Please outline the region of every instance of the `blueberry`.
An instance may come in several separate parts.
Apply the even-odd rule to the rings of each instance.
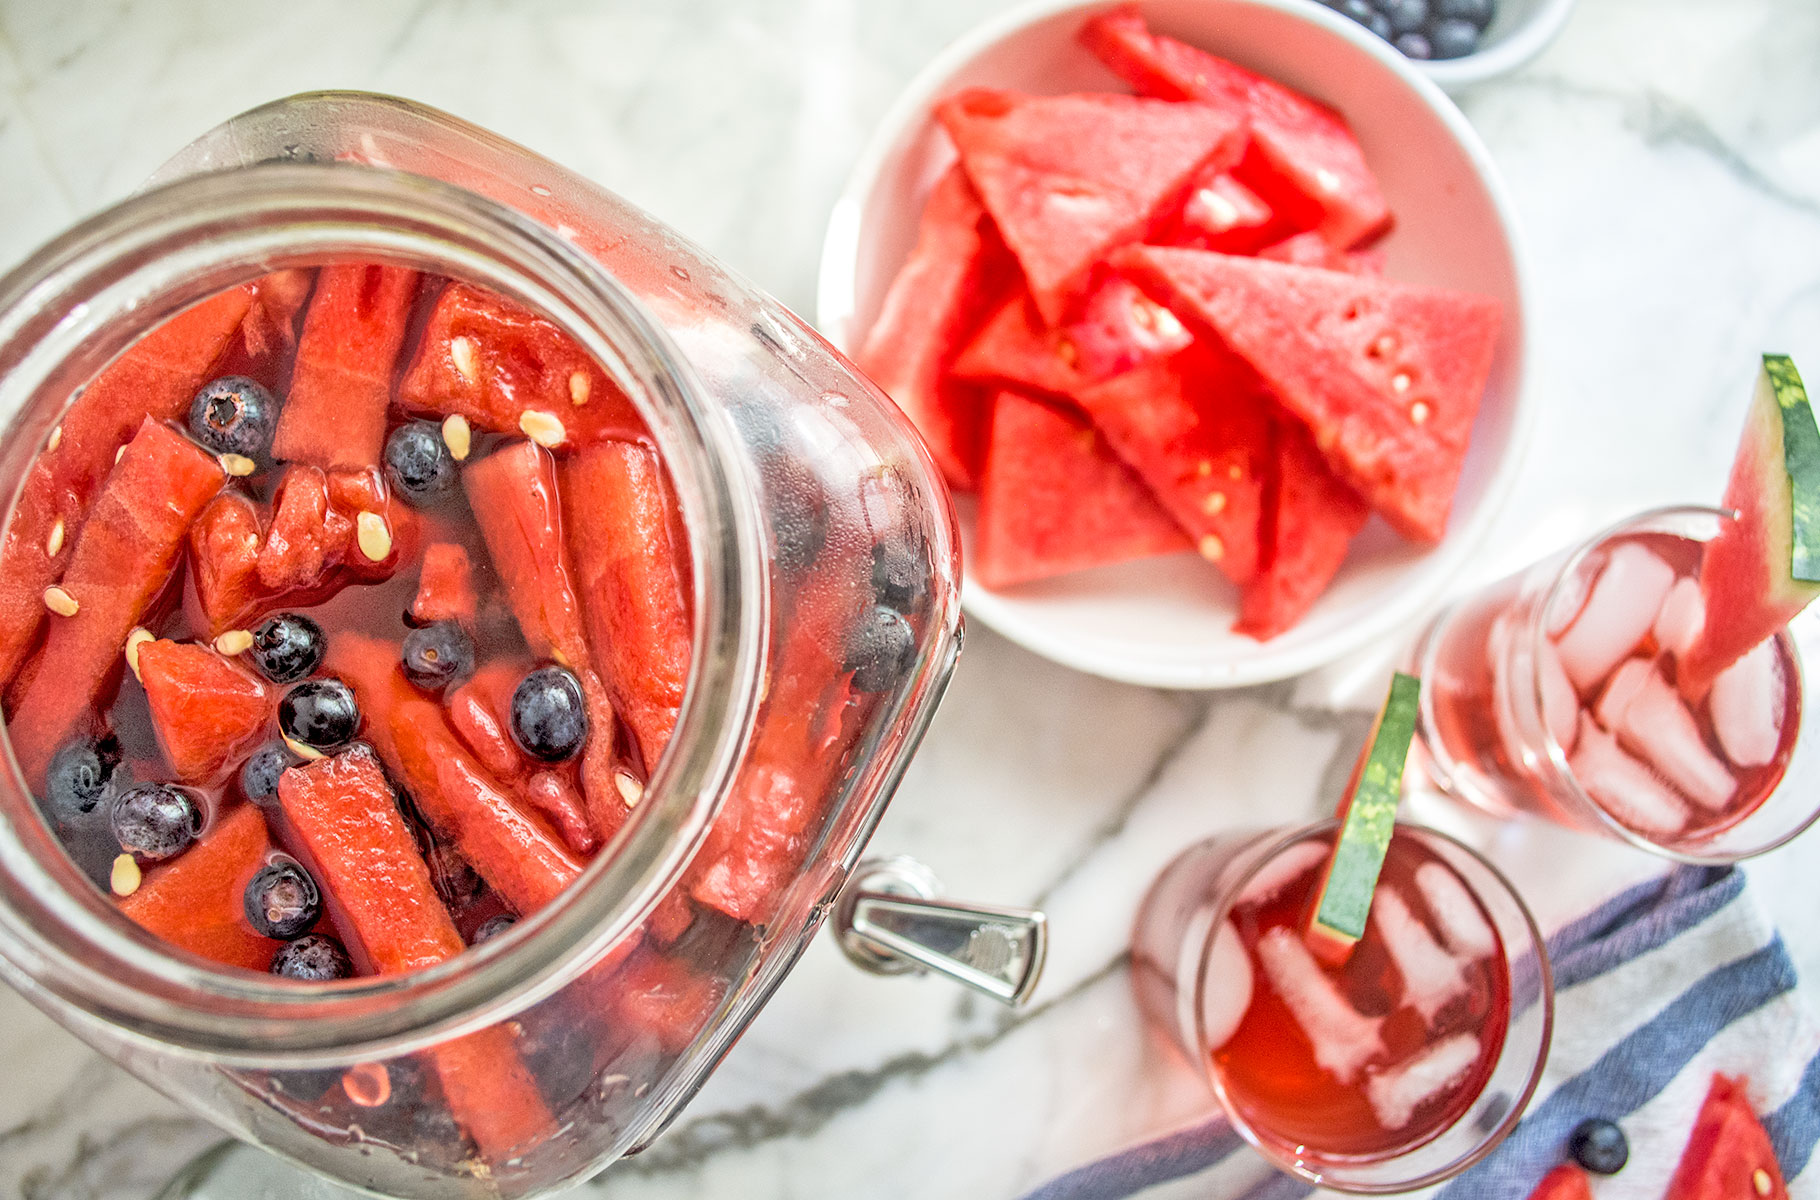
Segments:
[[[458,621],[442,620],[410,631],[403,640],[402,660],[406,675],[417,687],[434,691],[464,681],[474,670],[476,655],[475,641]]]
[[[1623,1169],[1628,1160],[1628,1144],[1625,1134],[1615,1122],[1600,1118],[1589,1118],[1578,1125],[1571,1134],[1568,1145],[1570,1154],[1586,1170],[1603,1175],[1613,1175]]]
[[[1412,60],[1430,60],[1433,56],[1433,48],[1428,38],[1417,32],[1401,34],[1395,39],[1394,44],[1399,51]]]
[[[844,663],[845,668],[853,672],[852,681],[854,688],[865,693],[883,692],[893,686],[915,652],[915,636],[908,622],[901,614],[888,606],[875,605],[865,615],[848,639]]]
[[[785,573],[794,575],[804,571],[817,561],[826,543],[828,531],[827,501],[820,480],[797,460],[790,457],[780,446],[754,455],[763,482],[776,560]]]
[[[521,1014],[519,1021],[521,1033],[517,1048],[548,1103],[557,1110],[572,1102],[588,1090],[595,1076],[595,1031],[601,1027],[597,1022],[579,1019],[564,997],[557,996]]]
[[[188,415],[189,432],[199,443],[217,454],[237,454],[260,462],[267,461],[279,414],[279,406],[270,393],[256,381],[240,376],[227,376],[215,380],[203,387],[193,398]]]
[[[1393,34],[1402,35],[1416,31],[1428,20],[1429,14],[1428,0],[1379,0],[1379,10],[1389,21]]]
[[[45,808],[54,819],[64,821],[92,813],[103,798],[122,757],[118,743],[110,738],[100,742],[82,739],[68,743],[59,749],[52,759],[47,772]]]
[[[470,945],[477,946],[504,933],[516,924],[516,918],[509,914],[502,913],[494,916],[481,924],[474,932],[470,940]]]
[[[431,876],[432,885],[446,906],[452,910],[461,908],[477,899],[485,885],[479,875],[461,854],[448,845],[433,841],[423,856]]]
[[[1388,42],[1393,36],[1393,29],[1389,18],[1382,13],[1374,10],[1363,23],[1375,34]]]
[[[1340,0],[1332,6],[1338,11],[1349,18],[1361,24],[1367,24],[1375,12],[1366,0]]]
[[[340,748],[354,739],[359,727],[360,713],[352,690],[339,679],[309,679],[292,687],[284,696],[279,705],[279,721],[282,732],[293,741],[318,750],[328,751]]]
[[[290,683],[311,674],[321,663],[326,649],[325,633],[313,619],[298,613],[279,613],[268,618],[255,630],[253,643],[248,653],[259,672],[274,683]]]
[[[875,598],[879,603],[901,612],[913,612],[920,608],[928,590],[928,569],[923,555],[907,542],[892,540],[873,546],[871,578]]]
[[[456,482],[456,466],[437,425],[426,421],[412,421],[395,428],[387,439],[384,453],[387,479],[397,488],[414,500],[432,500],[448,493]]]
[[[306,982],[324,982],[351,977],[353,972],[351,960],[342,945],[331,937],[311,934],[291,941],[279,948],[272,960],[270,970],[273,975]]]
[[[243,907],[248,920],[259,934],[265,937],[288,941],[302,937],[316,924],[322,913],[321,895],[316,883],[300,865],[293,861],[281,860],[262,867],[251,879],[244,890]]]
[[[513,695],[511,706],[511,731],[516,742],[527,754],[546,762],[565,761],[579,751],[589,732],[589,725],[580,684],[575,675],[563,667],[552,665],[533,670],[520,682]]]
[[[1434,59],[1455,59],[1471,54],[1477,47],[1479,33],[1476,27],[1464,20],[1448,18],[1435,21],[1430,28],[1429,37]]]
[[[1468,22],[1478,30],[1483,30],[1489,23],[1494,14],[1495,0],[1435,0],[1435,16],[1440,19],[1456,19]]]
[[[187,849],[201,832],[203,821],[202,809],[187,791],[167,783],[143,783],[122,792],[113,800],[109,815],[112,831],[121,848],[142,858],[155,861],[171,858]]]
[[[276,797],[280,776],[295,762],[294,757],[279,741],[262,745],[242,766],[239,777],[242,793],[250,801],[265,803]]]

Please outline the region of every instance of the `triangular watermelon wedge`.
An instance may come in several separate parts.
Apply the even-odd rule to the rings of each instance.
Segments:
[[[1259,529],[1265,476],[1272,465],[1269,418],[1249,369],[1196,345],[1168,358],[1155,359],[1076,393],[1075,398],[1116,452],[1137,471],[1201,553],[1241,586],[1251,582],[1259,567]]]
[[[1820,593],[1820,431],[1799,374],[1789,357],[1765,354],[1723,502],[1738,517],[1704,546],[1700,578],[1706,621],[1698,638],[1678,663],[1677,684],[1685,694],[1701,696],[1719,673],[1785,625]]]
[[[207,646],[159,639],[138,647],[138,666],[156,735],[180,781],[200,785],[212,784],[228,767],[235,766],[271,735],[274,694],[269,686]]]
[[[972,569],[980,583],[995,588],[1131,559],[1189,549],[1187,539],[1141,482],[1082,418],[1042,402],[1006,390],[995,397],[993,422],[981,492]]]
[[[1225,253],[1252,253],[1282,236],[1287,224],[1264,199],[1237,179],[1231,170],[1205,172],[1192,187],[1183,205],[1181,213],[1165,240],[1168,244],[1213,250]]]
[[[986,213],[963,171],[956,165],[937,183],[922,212],[917,245],[891,284],[881,310],[855,360],[918,429],[941,470],[952,486],[968,491],[976,486],[987,415],[985,397],[976,389],[948,378],[945,371],[984,310],[994,254],[1003,255],[986,223]]]
[[[1748,1197],[1752,1200],[1787,1200],[1790,1194],[1772,1140],[1754,1111],[1744,1080],[1715,1074],[1665,1196],[1680,1200],[1728,1200],[1732,1197]]]
[[[1249,122],[1252,143],[1236,175],[1274,208],[1305,228],[1317,228],[1335,247],[1351,247],[1384,231],[1390,223],[1390,211],[1358,144],[1344,120],[1332,110],[1280,84],[1178,40],[1151,34],[1136,5],[1127,4],[1098,16],[1084,26],[1079,39],[1105,65],[1144,95],[1171,100],[1198,100],[1224,106]]]
[[[1287,409],[1304,422],[1335,469],[1405,536],[1430,545],[1441,539],[1496,345],[1501,309],[1497,301],[1486,297],[1306,267],[1184,249],[1137,246],[1120,253],[1114,263],[1187,322],[1208,328],[1257,370]]]
[[[955,375],[985,383],[1070,396],[1100,380],[1155,357],[1171,354],[1189,345],[1193,338],[1170,310],[1150,299],[1130,281],[1110,273],[1080,304],[1078,318],[1061,327],[1047,327],[1026,288],[1021,288],[1001,305],[962,352],[952,368]]]
[[[1370,515],[1370,507],[1331,472],[1306,430],[1293,418],[1277,421],[1274,441],[1275,463],[1265,497],[1265,514],[1261,533],[1263,567],[1254,580],[1242,591],[1240,615],[1233,630],[1263,642],[1296,625],[1321,595],[1344,562],[1351,541]]]
[[[1308,231],[1291,236],[1266,246],[1257,252],[1257,257],[1299,265],[1318,267],[1359,275],[1379,277],[1384,276],[1386,264],[1383,252],[1375,248],[1348,251],[1337,249],[1319,233]]]
[[[1141,239],[1174,207],[1191,181],[1213,165],[1231,163],[1243,144],[1243,122],[1232,113],[1211,105],[1172,103],[1123,95],[1080,93],[1058,96],[1033,96],[991,89],[969,89],[941,103],[936,112],[954,141],[968,175],[1005,242],[1020,262],[1039,311],[1050,325],[1060,324],[1074,298],[1090,283],[1091,268],[1118,246]]]

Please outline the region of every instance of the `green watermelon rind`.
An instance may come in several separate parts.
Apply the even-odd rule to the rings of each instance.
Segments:
[[[1350,800],[1313,923],[1313,933],[1354,944],[1364,936],[1373,894],[1391,841],[1401,794],[1401,782],[1417,718],[1420,680],[1398,671],[1394,676],[1376,727],[1368,755]]]
[[[1790,491],[1790,572],[1792,580],[1820,584],[1820,430],[1799,372],[1789,355],[1764,353],[1762,379],[1780,414],[1784,464]]]

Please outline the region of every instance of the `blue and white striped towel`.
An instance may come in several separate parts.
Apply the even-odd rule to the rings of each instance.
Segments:
[[[1486,1160],[1448,1184],[1420,1193],[1452,1200],[1524,1200],[1545,1172],[1563,1159],[1565,1138],[1582,1119],[1596,1115],[1620,1121],[1632,1145],[1630,1164],[1616,1176],[1594,1182],[1597,1200],[1660,1200],[1715,1071],[1745,1077],[1794,1197],[1820,1197],[1820,1168],[1803,1175],[1820,1134],[1820,1029],[1797,992],[1795,967],[1736,868],[1681,868],[1631,888],[1562,928],[1548,942],[1557,988],[1554,1041],[1543,1081],[1520,1125]],[[1109,1200],[1141,1194],[1145,1200],[1295,1200],[1314,1191],[1307,1183],[1267,1168],[1217,1116],[1156,1138],[1071,1171],[1030,1193],[1024,1200]]]

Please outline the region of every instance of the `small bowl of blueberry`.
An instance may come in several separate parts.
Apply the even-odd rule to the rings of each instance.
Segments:
[[[1350,18],[1391,43],[1444,89],[1456,90],[1514,70],[1536,56],[1559,33],[1575,0],[1314,0]]]

